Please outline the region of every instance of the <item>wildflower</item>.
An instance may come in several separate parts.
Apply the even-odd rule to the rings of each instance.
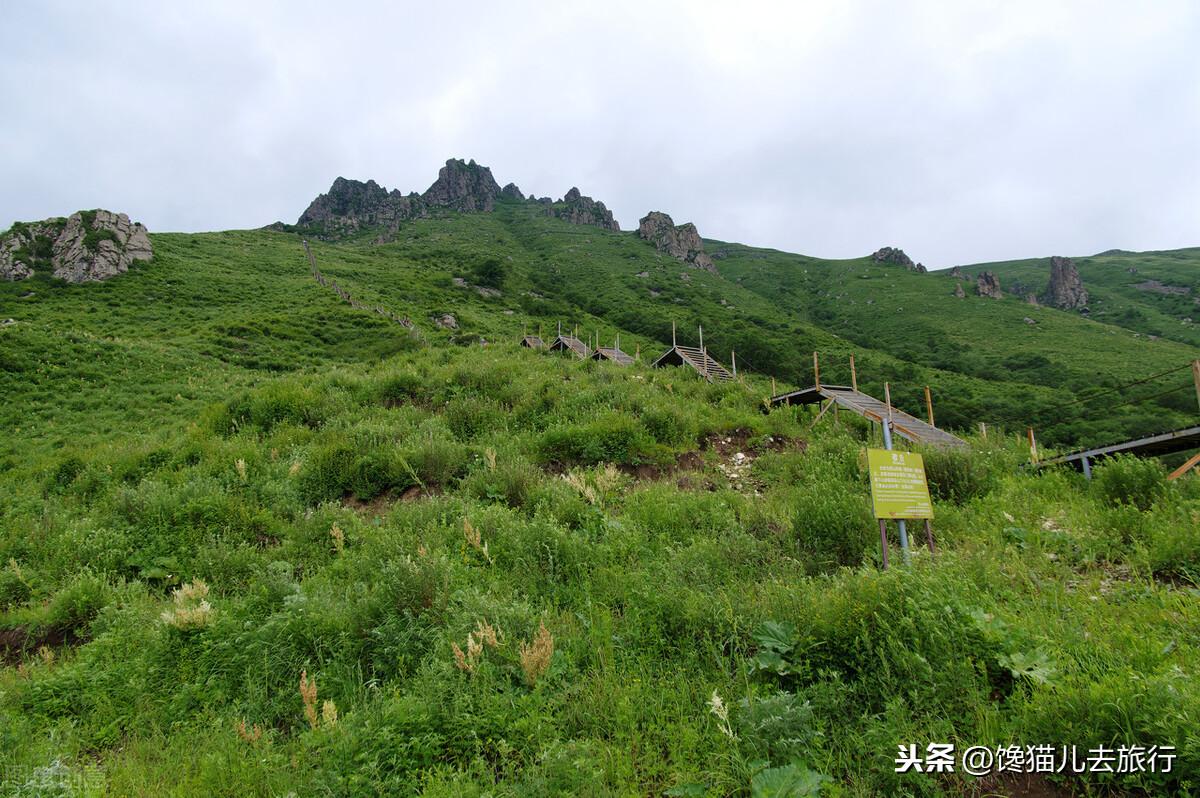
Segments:
[[[334,700],[328,699],[322,703],[322,722],[328,727],[336,726],[338,722],[338,713]]]
[[[492,563],[492,559],[489,553],[487,544],[483,542],[480,531],[473,526],[469,520],[464,518],[464,536],[467,543],[470,547],[480,552],[489,563]]]
[[[728,708],[715,689],[708,703],[710,713],[716,717],[718,722],[718,726],[723,733],[731,739],[736,739],[736,735],[734,734],[730,725],[728,714]]]
[[[481,619],[479,620],[474,634],[480,642],[494,649],[499,646],[499,642],[503,635],[500,630]]]
[[[173,591],[171,609],[163,612],[160,617],[167,624],[181,630],[203,628],[209,624],[214,613],[213,607],[207,600],[209,588],[203,581],[196,579],[189,583],[185,584]]]
[[[235,461],[235,466],[240,479],[244,483],[248,480],[246,460],[239,458]]]
[[[468,673],[473,673],[475,668],[475,664],[473,660],[469,659],[456,642],[452,642],[452,649],[456,667],[461,670]]]
[[[240,719],[234,727],[240,739],[252,745],[257,743],[262,738],[263,730],[257,723],[248,728],[245,719]]]
[[[519,652],[521,666],[527,683],[532,688],[541,676],[548,670],[554,651],[554,639],[543,623],[540,623],[538,634],[530,643],[522,643]]]
[[[485,449],[484,454],[485,461],[489,470],[495,470],[496,466],[496,451],[489,447]]]
[[[314,678],[312,681],[307,678],[306,670],[302,670],[299,684],[299,688],[304,708],[304,715],[313,730],[318,729],[319,721],[316,708],[317,692],[317,686]]]
[[[293,461],[289,469],[288,474],[293,477],[297,475],[302,467],[300,461]]]

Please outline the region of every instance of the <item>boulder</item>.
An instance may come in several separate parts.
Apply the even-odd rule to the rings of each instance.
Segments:
[[[694,224],[688,223],[676,226],[670,216],[662,212],[652,211],[640,220],[638,232],[638,236],[654,245],[656,249],[680,260],[696,268],[715,273],[717,271],[710,257],[704,252],[702,240]]]
[[[145,226],[132,222],[126,214],[97,209],[90,211],[78,211],[65,219],[57,218],[35,223],[17,223],[0,240],[0,279],[15,280],[30,277],[36,271],[44,271],[59,279],[74,283],[102,281],[127,271],[134,262],[149,260],[153,257],[153,250]]]
[[[455,330],[458,329],[458,324],[456,318],[451,314],[448,313],[434,318],[434,322],[439,328]]]
[[[993,273],[989,271],[985,271],[978,275],[976,289],[978,295],[995,299],[1001,299],[1003,295],[998,277]]]
[[[952,269],[950,273],[953,278],[960,279],[964,279],[964,275],[962,271],[961,267],[956,265]]]
[[[619,224],[614,220],[612,212],[607,209],[604,203],[582,194],[577,187],[572,187],[560,201],[551,205],[546,209],[548,214],[575,224],[591,225],[614,231],[620,231]]]
[[[1027,304],[1037,307],[1040,306],[1039,300],[1035,294],[1031,293],[1026,293],[1025,298]]]
[[[1055,256],[1050,259],[1051,276],[1043,298],[1044,303],[1059,309],[1079,309],[1087,306],[1089,297],[1073,261],[1069,258]]]
[[[954,295],[958,298],[965,298],[965,293],[961,282],[956,284]]]

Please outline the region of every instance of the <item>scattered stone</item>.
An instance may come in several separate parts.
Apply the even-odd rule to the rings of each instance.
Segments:
[[[1032,293],[1025,293],[1025,301],[1030,305],[1036,307],[1040,307],[1039,301],[1036,295]]]
[[[464,278],[458,277],[452,277],[452,283],[457,287],[462,287],[464,288],[468,286],[467,282]]]
[[[1045,304],[1061,309],[1076,309],[1088,305],[1088,293],[1084,287],[1074,262],[1069,258],[1055,256],[1050,259],[1051,273],[1050,280],[1043,298]]]
[[[964,276],[961,267],[956,265],[952,269],[950,273],[951,276],[957,279],[964,279]]]
[[[639,237],[652,243],[658,251],[663,252],[686,263],[695,268],[717,273],[714,263],[704,251],[702,240],[694,224],[690,223],[675,226],[671,217],[663,212],[652,211],[640,220],[638,232]]]
[[[1142,282],[1138,283],[1133,286],[1137,290],[1162,294],[1167,295],[1187,295],[1191,293],[1191,288],[1183,286],[1174,286],[1163,283],[1157,280],[1150,279]]]
[[[0,240],[0,279],[15,280],[28,278],[37,270],[48,271],[56,278],[75,283],[102,281],[127,271],[135,261],[150,260],[153,256],[152,246],[145,227],[139,223],[132,223],[127,215],[98,209],[77,212],[66,218],[57,218],[34,223],[16,223]]]
[[[1037,323],[1035,320],[1029,317],[1024,317],[1023,321],[1028,325],[1036,325]]]
[[[909,270],[924,274],[927,270],[922,264],[913,262],[911,258],[901,249],[888,246],[881,248],[871,255],[872,260],[879,263],[902,265]]]
[[[458,328],[458,323],[455,317],[451,314],[446,313],[439,317],[434,317],[434,323],[439,327],[444,329],[457,330]]]
[[[648,271],[643,271],[634,275],[638,278],[649,278],[650,275]]]
[[[965,298],[965,293],[961,282],[956,284],[954,295],[959,299]]]
[[[989,271],[985,271],[978,275],[976,289],[979,296],[997,299],[1001,299],[1003,295],[998,277],[993,273]]]
[[[16,320],[11,318],[7,318],[0,321],[0,327],[4,327],[13,325],[18,324]]]

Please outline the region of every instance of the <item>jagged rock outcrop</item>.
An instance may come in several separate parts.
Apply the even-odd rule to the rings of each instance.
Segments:
[[[978,276],[976,289],[979,296],[987,297],[995,299],[1001,299],[1003,295],[998,277],[993,273],[989,271],[984,271]]]
[[[66,218],[52,219],[34,223],[16,223],[0,240],[0,279],[17,280],[32,276],[35,271],[45,271],[60,279],[74,283],[102,281],[127,271],[135,261],[150,260],[154,254],[145,226],[133,222],[124,214],[98,209],[77,212]]]
[[[501,189],[501,197],[508,200],[523,201],[525,198],[518,186],[510,182]]]
[[[963,279],[964,277],[961,267],[956,265],[951,270],[950,275],[957,279]]]
[[[652,211],[640,220],[638,232],[639,237],[652,243],[658,250],[687,263],[693,267],[715,273],[717,271],[713,262],[703,249],[703,243],[694,224],[688,223],[676,226],[670,216],[662,212]]]
[[[1061,309],[1077,309],[1087,306],[1089,297],[1073,261],[1069,258],[1055,256],[1050,259],[1051,276],[1042,300],[1045,304]]]
[[[873,253],[871,257],[874,262],[901,265],[910,270],[920,273],[924,273],[928,270],[920,263],[916,263],[901,249],[889,246],[885,246]]]
[[[393,228],[401,221],[426,215],[426,210],[422,199],[414,194],[404,195],[397,190],[389,191],[372,180],[365,181],[351,180],[338,176],[329,191],[318,196],[299,217],[297,225],[314,231],[321,237],[334,237],[350,235],[362,229],[377,227]]]
[[[560,218],[575,224],[591,225],[614,231],[620,231],[619,224],[614,220],[612,212],[606,208],[605,204],[581,193],[578,188],[572,187],[560,202],[551,205],[547,210],[549,215]]]
[[[429,205],[449,208],[464,212],[493,211],[495,201],[501,194],[501,189],[493,177],[490,168],[479,165],[472,159],[468,162],[458,159],[449,159],[439,171],[438,178],[421,197]]]
[[[955,296],[960,299],[965,298],[965,293],[963,287],[961,283],[957,283],[954,293]]]

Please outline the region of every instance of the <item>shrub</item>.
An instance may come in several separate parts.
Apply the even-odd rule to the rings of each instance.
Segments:
[[[341,497],[349,486],[353,469],[358,459],[357,451],[345,443],[334,443],[316,448],[309,455],[299,474],[298,488],[301,499],[307,504],[313,505],[323,501],[335,499]]]
[[[838,482],[807,484],[796,496],[793,512],[793,530],[798,548],[806,558],[810,571],[819,572],[843,565],[857,565],[876,536],[876,526],[865,498]]]
[[[1150,509],[1158,499],[1166,495],[1167,489],[1164,469],[1157,460],[1118,455],[1097,465],[1093,472],[1093,487],[1105,501],[1112,505],[1130,505],[1144,511]]]
[[[420,401],[425,398],[424,383],[418,375],[410,372],[404,372],[387,377],[381,381],[376,390],[376,395],[379,402],[386,406],[394,406],[411,401]]]
[[[476,265],[473,271],[474,282],[478,285],[495,289],[501,288],[507,276],[507,270],[503,262],[497,257],[491,256],[483,259]]]
[[[949,449],[928,449],[923,454],[926,476],[933,499],[959,504],[987,494],[995,486],[995,478],[984,459],[976,453]]]
[[[672,408],[654,408],[642,413],[640,417],[643,424],[649,433],[658,443],[668,446],[684,446],[694,442],[697,434],[697,429],[694,419]]]
[[[539,454],[544,461],[572,464],[595,464],[605,462],[635,464],[650,459],[653,451],[653,442],[643,427],[628,415],[614,412],[582,425],[559,426],[544,433],[539,443]]]
[[[448,485],[465,471],[468,461],[468,448],[457,442],[437,436],[429,436],[407,451],[406,459],[424,485]]]
[[[465,493],[474,498],[486,501],[500,502],[514,508],[524,507],[529,500],[538,479],[537,471],[532,465],[523,460],[503,462],[477,469],[465,479],[462,486]]]
[[[363,455],[356,460],[349,476],[348,487],[359,499],[370,499],[389,490],[402,490],[417,483],[412,470],[399,453],[391,450],[378,448]]]
[[[51,472],[45,483],[45,489],[47,493],[60,493],[70,486],[84,469],[86,465],[79,457],[72,455],[63,459]]]

